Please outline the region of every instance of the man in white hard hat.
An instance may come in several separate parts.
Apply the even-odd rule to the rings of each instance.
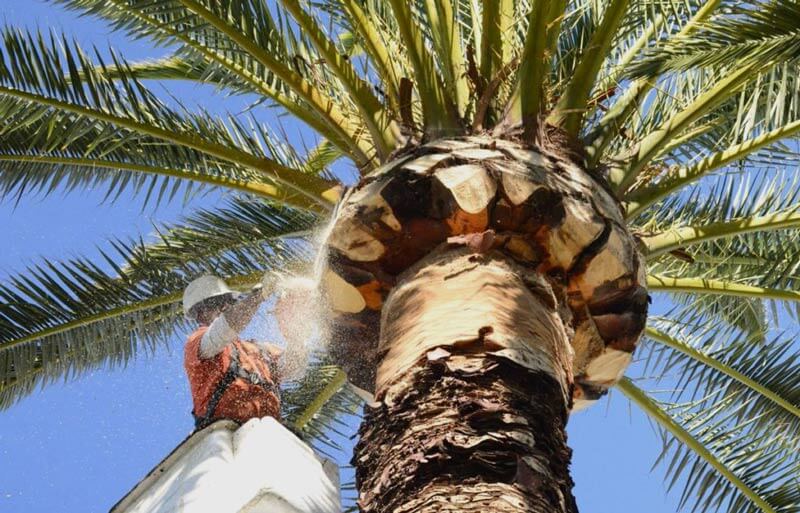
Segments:
[[[288,337],[285,354],[276,345],[242,340],[239,335],[250,322],[261,304],[269,295],[271,288],[268,275],[261,286],[246,294],[240,294],[229,288],[223,280],[215,276],[208,275],[198,278],[189,284],[184,293],[183,306],[186,317],[197,322],[199,326],[189,337],[185,346],[184,364],[192,394],[196,427],[200,429],[220,419],[228,419],[243,423],[250,419],[269,416],[280,418],[279,384],[282,379],[291,379],[301,372],[307,360],[306,342],[298,337]]]

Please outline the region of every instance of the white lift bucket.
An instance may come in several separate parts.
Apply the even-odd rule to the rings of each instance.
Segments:
[[[110,513],[340,513],[338,466],[332,461],[319,458],[314,451],[272,417],[249,421],[240,427],[231,421],[220,421],[190,436],[176,448],[122,499],[111,509]]]

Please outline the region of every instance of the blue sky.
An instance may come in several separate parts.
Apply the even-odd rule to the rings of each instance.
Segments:
[[[99,371],[75,381],[55,384],[0,413],[0,511],[12,513],[106,512],[125,492],[192,430],[188,390],[182,368],[182,340],[178,337],[152,355],[143,356],[123,370]],[[644,416],[617,393],[585,412],[574,415],[569,425],[569,441],[574,450],[573,469],[578,503],[582,512],[642,511],[664,513],[675,511],[676,496],[666,496],[660,469],[649,471],[659,451],[661,441]],[[41,260],[59,260],[78,255],[92,255],[108,236],[130,236],[151,233],[153,221],[169,221],[197,206],[176,204],[142,211],[140,202],[126,196],[113,205],[101,204],[104,190],[53,195],[46,198],[26,197],[16,208],[10,202],[0,202],[0,221],[5,239],[0,255],[0,281]],[[76,37],[83,45],[115,46],[130,60],[161,56],[165,52],[141,42],[132,43],[96,21],[77,16],[40,0],[0,0],[0,12],[5,23],[18,26],[53,28]],[[224,102],[211,89],[179,84],[170,90],[184,99],[217,109]],[[257,115],[267,122],[272,118],[264,107]],[[235,111],[242,102],[227,103]]]

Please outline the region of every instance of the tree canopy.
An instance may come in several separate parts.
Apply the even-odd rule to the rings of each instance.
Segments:
[[[800,362],[797,342],[800,217],[796,135],[800,127],[798,73],[800,53],[800,4],[789,0],[729,1],[529,0],[319,0],[52,0],[56,4],[105,20],[119,31],[170,50],[160,61],[130,62],[117,52],[81,47],[66,34],[3,27],[0,60],[0,197],[21,202],[36,194],[104,187],[112,203],[125,190],[139,194],[144,205],[173,202],[211,190],[234,190],[234,198],[213,208],[187,213],[183,221],[159,227],[156,240],[107,240],[99,261],[82,258],[35,264],[0,286],[0,407],[8,407],[41,385],[105,365],[121,365],[183,327],[179,304],[182,287],[201,272],[213,272],[240,286],[251,285],[265,270],[303,269],[312,259],[311,231],[328,217],[342,189],[331,163],[347,161],[363,176],[389,161],[399,149],[439,137],[477,133],[514,134],[533,144],[552,141],[571,149],[590,171],[606,178],[626,210],[629,226],[636,232],[647,261],[649,286],[659,305],[648,326],[642,375],[625,378],[618,388],[664,429],[663,461],[669,484],[683,483],[683,504],[697,510],[800,512],[798,444],[800,440]],[[306,151],[291,145],[275,127],[268,127],[251,114],[219,116],[156,93],[156,83],[172,79],[213,84],[221,95],[247,95],[255,109],[271,108],[291,116],[318,135],[317,145]],[[306,381],[286,396],[288,414],[307,435],[318,436],[357,400],[340,373],[320,356]],[[660,378],[674,386],[671,394],[655,393]]]

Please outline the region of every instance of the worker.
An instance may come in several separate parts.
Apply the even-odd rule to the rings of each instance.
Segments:
[[[189,337],[185,346],[184,363],[191,390],[196,429],[201,429],[220,419],[229,419],[241,424],[253,418],[280,417],[280,401],[279,386],[282,380],[293,379],[302,373],[308,358],[305,341],[298,337],[289,337],[285,352],[275,345],[240,339],[240,334],[253,318],[262,302],[268,298],[274,288],[268,275],[262,283],[247,294],[240,294],[233,290],[221,279],[215,276],[205,275],[191,282],[186,288],[183,299],[184,312],[187,318],[196,322],[200,325]]]

